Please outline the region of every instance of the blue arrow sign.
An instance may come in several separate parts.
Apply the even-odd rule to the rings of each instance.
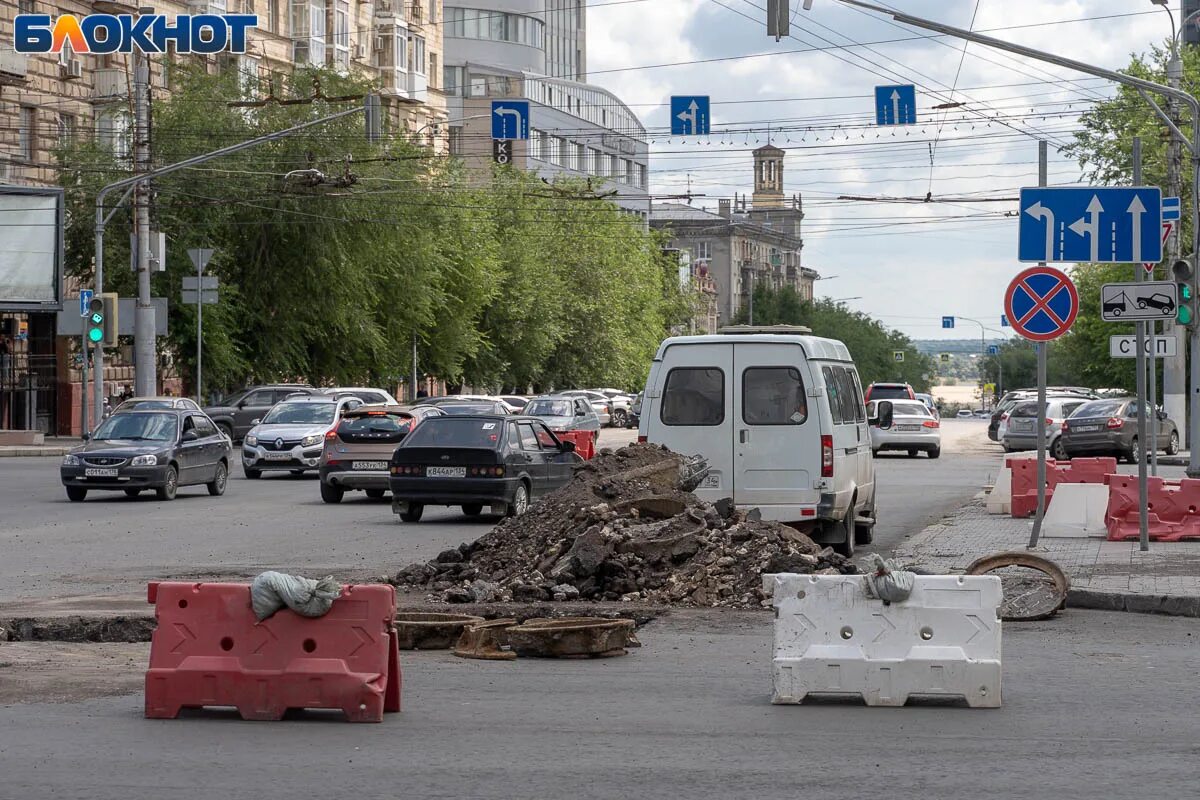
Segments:
[[[997,355],[999,352],[999,345],[989,345],[986,352],[990,355]]]
[[[955,318],[952,316],[944,316],[941,318],[942,328],[945,329],[953,329],[955,326]]]
[[[1162,198],[1162,221],[1178,221],[1181,217],[1181,200],[1177,197]]]
[[[80,306],[80,316],[83,317],[89,313],[89,307],[94,295],[94,291],[90,289],[81,289],[79,298]]]
[[[916,99],[915,86],[910,85],[875,86],[875,107],[877,124],[882,126],[893,125],[909,125],[916,124]]]
[[[671,96],[671,132],[672,136],[683,135],[708,135],[710,131],[710,102],[708,96]]]
[[[1009,327],[1010,325],[1008,318],[1006,314],[1002,314],[1000,318],[1000,323],[1002,327]]]
[[[1074,263],[1131,263],[1158,262],[1162,260],[1161,223],[1162,209],[1161,190],[1155,187],[1117,188],[1102,187],[1060,188],[1021,188],[1018,257],[1021,262]]]
[[[491,102],[492,114],[492,138],[504,140],[527,140],[529,136],[530,101],[504,100],[495,100]]]

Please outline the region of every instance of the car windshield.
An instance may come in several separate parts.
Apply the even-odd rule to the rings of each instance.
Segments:
[[[263,419],[263,424],[275,424],[318,425],[327,424],[333,421],[337,404],[321,402],[288,402],[284,401],[274,406]]]
[[[404,441],[403,447],[465,447],[494,449],[498,445],[505,423],[494,419],[452,418],[441,417],[428,419],[414,429]]]
[[[870,395],[872,400],[891,399],[911,399],[911,396],[907,388],[902,386],[892,386],[876,385],[870,388]]]
[[[345,418],[338,428],[340,434],[382,434],[406,432],[412,424],[413,418],[406,414],[383,412],[369,412],[368,415]]]
[[[562,400],[534,400],[529,403],[524,410],[524,414],[539,416],[556,416],[567,417],[573,415],[572,404],[570,401]]]
[[[463,416],[464,415],[485,415],[498,413],[496,406],[493,404],[444,404],[439,406],[440,410],[449,415]]]
[[[98,428],[92,438],[101,441],[129,440],[134,441],[151,441],[172,442],[176,439],[178,422],[175,414],[163,413],[124,413],[113,415]]]
[[[1109,417],[1117,415],[1125,401],[1115,400],[1099,400],[1085,403],[1074,411],[1070,418],[1101,417]]]

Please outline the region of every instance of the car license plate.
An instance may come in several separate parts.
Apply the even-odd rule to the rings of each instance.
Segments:
[[[1069,429],[1074,432],[1092,432],[1100,430],[1102,426],[1096,425],[1090,425],[1086,426],[1073,426]]]
[[[388,469],[388,462],[384,461],[352,461],[352,469],[357,470],[384,471]]]
[[[897,431],[919,431],[921,428],[921,426],[915,425],[897,425],[896,428]]]
[[[720,476],[716,474],[710,474],[704,478],[700,488],[711,489],[716,489],[720,488]]]
[[[291,460],[292,456],[291,452],[266,452],[262,455],[264,459],[270,461],[280,461]]]
[[[85,468],[85,477],[118,477],[118,468]]]
[[[466,467],[444,467],[432,466],[426,468],[426,477],[436,477],[457,478],[466,477]]]

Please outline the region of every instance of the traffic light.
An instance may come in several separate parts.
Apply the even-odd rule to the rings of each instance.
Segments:
[[[86,338],[89,343],[104,346],[116,346],[118,342],[118,295],[114,293],[104,293],[94,296],[89,305],[89,311],[86,320]]]
[[[1196,279],[1195,270],[1190,261],[1181,259],[1175,262],[1172,267],[1172,273],[1177,285],[1178,303],[1176,317],[1176,323],[1186,327],[1194,327],[1197,321]]]

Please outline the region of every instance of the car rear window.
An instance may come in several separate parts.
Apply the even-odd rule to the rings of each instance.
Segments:
[[[931,415],[924,403],[913,401],[905,402],[897,401],[893,401],[893,416],[913,416],[930,417]]]
[[[438,406],[441,411],[448,415],[464,416],[469,415],[487,415],[501,413],[497,406],[493,404],[483,403],[485,404],[445,404]]]
[[[573,416],[573,411],[572,402],[568,400],[534,400],[529,403],[524,410],[524,414],[538,416],[561,416],[566,417]]]
[[[869,395],[871,400],[892,399],[913,399],[907,387],[903,386],[875,385],[869,388]]]
[[[725,416],[724,383],[724,372],[718,367],[678,367],[670,370],[666,378],[660,413],[660,418],[666,426],[716,426],[722,424]]]
[[[412,427],[413,419],[411,415],[393,412],[372,412],[365,415],[345,418],[338,427],[338,436],[348,442],[368,441],[391,442],[400,441]]]
[[[499,420],[445,417],[428,418],[420,424],[404,440],[403,447],[466,447],[496,449],[504,430],[504,423]]]
[[[1118,414],[1124,401],[1102,400],[1084,403],[1071,414],[1071,418],[1098,417],[1110,417]]]

